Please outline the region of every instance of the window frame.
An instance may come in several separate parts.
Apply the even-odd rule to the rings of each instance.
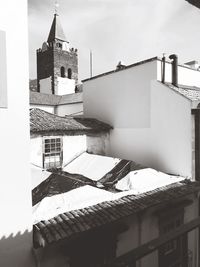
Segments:
[[[43,168],[46,169],[62,168],[63,158],[63,140],[61,136],[46,136],[44,137],[43,138],[43,142],[42,146],[43,152]]]

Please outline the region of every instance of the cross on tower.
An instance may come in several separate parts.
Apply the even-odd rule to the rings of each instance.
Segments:
[[[55,0],[54,6],[55,8],[55,14],[59,13],[58,12],[58,8],[59,6],[58,0]]]

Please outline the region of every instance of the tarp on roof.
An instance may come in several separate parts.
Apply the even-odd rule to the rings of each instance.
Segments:
[[[92,186],[87,185],[75,189],[65,193],[48,197],[45,198],[33,207],[33,213],[34,223],[36,223],[43,220],[47,220],[59,214],[69,211],[79,209],[97,204],[103,201],[112,199],[112,196],[115,194],[105,190],[99,189]]]
[[[116,189],[123,191],[127,191],[132,190],[133,194],[138,194],[153,190],[160,187],[184,180],[184,178],[183,177],[171,176],[161,172],[155,170],[150,168],[139,170],[130,172],[115,185]]]
[[[63,170],[70,173],[74,173],[82,175],[91,179],[94,181],[98,181],[99,180],[114,168],[121,160],[117,158],[108,157],[104,156],[96,155],[85,152],[78,157],[65,167],[64,168]]]

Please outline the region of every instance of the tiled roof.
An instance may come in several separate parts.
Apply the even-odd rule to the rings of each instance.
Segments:
[[[146,210],[146,209],[163,204],[168,204],[178,200],[187,195],[191,194],[200,190],[200,186],[199,182],[193,182],[186,180],[168,185],[149,192],[137,195],[128,195],[116,200],[103,202],[96,205],[77,210],[66,212],[46,221],[42,221],[34,225],[34,231],[35,245],[40,246],[44,246],[63,239],[73,238],[79,234],[117,221],[140,211]],[[43,242],[40,242],[42,238]]]
[[[64,134],[70,134],[78,132],[83,133],[95,133],[108,131],[113,128],[111,126],[107,124],[92,118],[85,118],[71,117],[65,116],[67,117],[62,117],[46,112],[46,111],[35,108],[30,110],[30,123],[31,133],[34,134],[38,133],[39,134],[45,133],[48,134],[54,132],[61,132]]]
[[[192,101],[199,101],[200,99],[200,87],[193,86],[181,85],[180,85],[177,87],[169,83],[165,83],[168,87],[179,93],[187,98]]]
[[[51,94],[47,94],[36,92],[30,91],[30,104],[35,105],[45,105],[54,106],[68,104],[78,103],[82,103],[83,102],[83,98],[82,93],[77,93],[64,95],[60,96]]]

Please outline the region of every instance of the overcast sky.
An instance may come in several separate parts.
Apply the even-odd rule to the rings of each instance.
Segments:
[[[89,54],[90,48],[93,52],[93,73],[97,74],[114,69],[119,61],[123,61],[127,65],[148,58],[156,56],[162,56],[163,51],[168,54],[177,53],[181,64],[182,63],[195,59],[200,61],[200,10],[191,5],[184,0],[59,0],[59,7],[58,11],[65,34],[72,47],[78,48],[79,64],[79,80],[89,77]],[[43,42],[47,40],[48,35],[53,18],[54,10],[54,0],[28,0],[29,6],[29,44],[30,66],[30,78],[36,78],[36,49],[41,47]]]

